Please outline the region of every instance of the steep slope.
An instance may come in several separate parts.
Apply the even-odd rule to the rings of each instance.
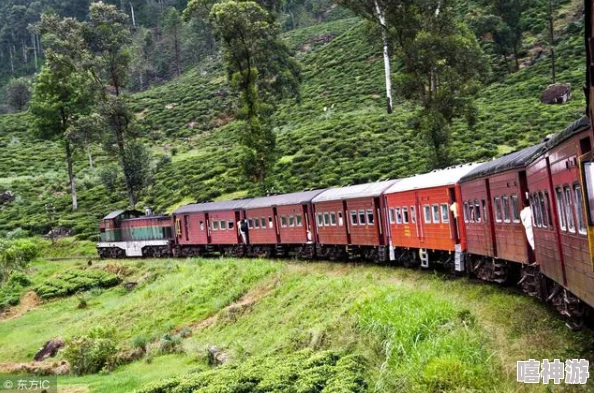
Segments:
[[[427,146],[410,126],[411,105],[399,101],[392,115],[385,115],[381,48],[377,39],[367,40],[367,25],[355,17],[326,23],[286,33],[285,38],[303,64],[302,96],[300,103],[293,100],[281,103],[273,119],[278,139],[279,162],[271,176],[275,192],[287,192],[307,188],[350,184],[408,175],[430,169]],[[214,57],[170,83],[132,96],[132,105],[143,131],[143,139],[150,144],[158,159],[161,155],[171,156],[171,162],[164,161],[156,175],[154,184],[138,207],[149,205],[160,211],[169,211],[179,204],[192,201],[243,197],[254,193],[252,186],[242,179],[233,100],[219,59]],[[80,151],[76,166],[81,209],[75,213],[70,212],[65,169],[59,144],[37,140],[30,134],[28,114],[0,116],[0,145],[4,152],[0,157],[0,190],[11,189],[17,196],[17,201],[0,208],[0,232],[20,228],[45,234],[53,225],[72,227],[81,238],[95,236],[97,219],[109,210],[126,206],[126,199],[122,189],[109,193],[101,182],[102,168],[111,161],[97,150],[96,167],[91,170],[85,155]],[[580,91],[584,75],[583,63],[582,22],[569,21],[564,28],[558,47],[558,81],[572,83],[575,95],[567,105],[551,106],[540,104],[539,95],[549,82],[549,59],[544,55],[532,65],[506,77],[502,82],[483,87],[478,97],[479,123],[471,130],[461,122],[455,125],[452,143],[455,162],[484,160],[536,142],[545,135],[558,131],[583,113],[584,100]]]

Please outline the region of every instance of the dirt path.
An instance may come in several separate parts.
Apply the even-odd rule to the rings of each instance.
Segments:
[[[39,306],[42,302],[41,300],[34,291],[29,291],[23,294],[18,305],[10,308],[1,313],[0,314],[0,322],[15,319],[23,315],[27,312],[34,309]]]

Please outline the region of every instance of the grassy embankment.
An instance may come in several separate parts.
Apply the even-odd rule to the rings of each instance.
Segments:
[[[141,336],[150,343],[148,356],[105,375],[96,374],[79,377],[60,377],[60,385],[95,392],[126,392],[178,375],[180,380],[209,385],[208,393],[224,382],[226,392],[240,392],[239,386],[284,386],[286,391],[319,392],[337,391],[331,383],[333,377],[351,381],[351,388],[380,392],[471,391],[509,392],[520,391],[546,391],[546,387],[516,384],[516,360],[590,357],[587,333],[571,334],[556,315],[533,299],[491,285],[478,285],[465,279],[447,280],[436,274],[411,270],[362,265],[225,259],[187,260],[105,261],[87,267],[85,261],[52,263],[38,261],[31,266],[31,288],[65,273],[83,269],[104,269],[119,273],[124,281],[138,281],[140,285],[129,291],[120,286],[109,289],[92,289],[85,294],[86,308],[80,308],[80,295],[48,300],[13,319],[0,321],[0,362],[27,362],[44,342],[57,335],[66,338],[85,335],[94,327],[116,326],[115,340],[121,351],[131,349]],[[162,355],[158,347],[164,336],[186,331],[181,343],[184,352]],[[218,347],[228,359],[228,365],[216,367],[208,365],[206,348],[211,345]]]

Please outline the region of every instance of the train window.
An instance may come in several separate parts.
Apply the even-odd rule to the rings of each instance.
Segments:
[[[466,202],[463,202],[463,214],[464,222],[466,222],[467,223],[469,218],[468,209],[468,202],[464,201]]]
[[[476,224],[481,222],[481,211],[478,199],[475,199],[474,204],[475,216],[474,216]]]
[[[427,223],[431,223],[431,209],[429,205],[424,205],[424,222]]]
[[[502,212],[501,201],[499,197],[495,197],[494,200],[495,210],[496,216],[495,214],[496,220],[496,222],[502,222]]]
[[[552,214],[551,210],[550,201],[549,195],[547,191],[544,192],[545,204],[545,210],[547,217],[548,221],[545,223],[547,223],[549,228],[553,228]]]
[[[261,217],[260,220],[260,226],[262,229],[266,229],[266,222],[265,217]]]
[[[546,228],[549,219],[547,216],[547,210],[545,204],[544,197],[542,192],[539,192],[538,195],[539,200],[538,201],[539,208],[542,224],[541,222],[541,226]]]
[[[256,229],[260,228],[260,222],[259,217],[258,219],[257,217],[253,219],[254,227]]]
[[[317,221],[318,227],[323,226],[323,217],[322,213],[317,213]],[[285,224],[281,225],[284,227],[287,225]]]
[[[367,222],[369,225],[373,225],[374,223],[374,217],[373,210],[369,209],[368,211],[367,209]]]
[[[483,220],[486,224],[488,221],[488,215],[487,211],[486,200],[484,199],[481,200],[482,206],[483,216]]]
[[[296,218],[296,223],[297,227],[302,227],[303,225],[302,217],[301,215],[297,215]]]
[[[538,194],[534,193],[529,197],[530,199],[530,204],[532,212],[532,222],[533,226],[537,226],[537,222],[536,218],[538,206],[537,198],[536,195]]]
[[[281,227],[283,227],[283,228],[288,226],[287,223],[287,217],[285,216],[281,216]],[[322,213],[318,213],[317,217],[318,221],[318,226],[323,226],[323,224]]]
[[[512,221],[516,223],[520,222],[520,211],[519,202],[517,194],[512,194],[510,197],[511,208],[512,214]]]
[[[443,223],[449,223],[449,213],[448,204],[446,203],[442,204],[441,205],[441,218]]]
[[[572,194],[571,190],[569,186],[566,186],[564,190],[565,192],[565,203],[567,218],[567,225],[569,232],[574,233],[576,232],[575,224],[572,205]]]
[[[469,212],[469,222],[474,223],[475,221],[475,213],[474,204],[472,200],[470,200],[469,202],[468,200]]]
[[[396,222],[398,224],[402,224],[402,217],[401,208],[397,207],[399,208],[395,208]]]
[[[565,231],[567,230],[566,219],[563,202],[563,195],[562,191],[560,187],[556,188],[556,198],[557,210],[559,218],[560,224],[561,229]]]
[[[511,220],[510,208],[509,204],[509,200],[508,196],[502,196],[501,201],[502,201],[503,213],[504,222],[509,223]]]
[[[228,229],[232,230],[234,227],[234,222],[233,220],[229,220],[228,223]]]
[[[331,212],[330,215],[330,224],[334,226],[336,226],[336,214],[335,212]]]
[[[396,223],[395,222],[395,213],[393,208],[390,208],[389,211],[389,222],[392,224]]]
[[[213,220],[212,223],[212,229],[214,230],[218,230],[219,228],[219,221],[215,220]]]
[[[408,208],[406,207],[402,207],[402,215],[404,225],[409,223],[409,217]]]
[[[204,221],[200,221],[199,224],[200,231],[204,231]]]
[[[578,226],[578,230],[580,234],[586,234],[586,230],[585,219],[583,204],[583,198],[581,186],[578,184],[574,184],[574,201],[576,209],[577,220]]]
[[[219,226],[221,231],[222,230],[226,230],[227,228],[227,222],[223,220],[221,220]]]
[[[343,215],[342,211],[340,211],[336,214],[338,214],[338,224],[339,226],[343,226],[344,222],[343,221]]]
[[[416,224],[416,211],[414,206],[410,206],[410,212],[411,222],[414,224]]]
[[[359,221],[360,225],[365,225],[366,223],[365,214],[365,210],[359,210]]]
[[[432,218],[434,223],[438,223],[440,222],[439,215],[439,208],[438,204],[433,204],[432,207]]]
[[[351,224],[354,225],[358,225],[358,217],[357,212],[356,210],[352,210],[350,211],[351,219]]]
[[[323,214],[324,220],[324,224],[325,226],[329,226],[330,224],[330,217],[328,212],[326,212]]]
[[[290,215],[288,218],[288,223],[289,227],[294,227],[295,225],[295,219],[293,215]]]

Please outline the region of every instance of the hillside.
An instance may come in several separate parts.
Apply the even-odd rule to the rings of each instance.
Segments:
[[[60,389],[75,392],[129,392],[138,389],[145,393],[170,392],[175,385],[184,391],[240,393],[248,391],[317,392],[421,392],[434,391],[535,392],[552,391],[543,386],[516,383],[516,360],[590,358],[593,354],[584,351],[588,334],[570,333],[557,316],[536,300],[493,286],[476,284],[464,279],[455,280],[402,268],[321,263],[313,264],[263,260],[191,259],[187,260],[101,261],[89,267],[85,261],[51,262],[35,261],[28,270],[28,281],[20,290],[26,300],[0,319],[0,373],[29,362],[43,343],[57,336],[69,341],[81,336],[102,340],[104,352],[112,347],[117,356],[113,371],[81,376],[59,376]],[[74,296],[55,297],[56,288],[65,288],[65,281],[86,285],[87,291]],[[139,283],[127,290],[122,284],[106,289],[89,278],[98,276],[117,277],[123,283]],[[54,368],[69,354],[61,350],[56,358],[35,366]],[[99,354],[88,352],[87,362]],[[31,290],[46,298],[43,303]]]
[[[409,103],[398,101],[394,114],[386,115],[384,107],[383,66],[379,41],[366,39],[367,26],[358,18],[347,18],[288,32],[283,36],[303,64],[302,100],[298,103],[291,100],[281,103],[274,117],[280,161],[271,175],[275,192],[288,192],[307,188],[345,185],[409,175],[430,169],[427,146],[410,127],[411,108]],[[195,201],[242,197],[254,194],[253,187],[241,178],[232,99],[217,57],[206,60],[174,81],[132,96],[133,107],[143,131],[143,138],[152,148],[158,160],[162,155],[171,156],[160,165],[153,185],[138,207],[150,205],[157,211],[170,211],[180,204]],[[103,171],[111,162],[96,149],[95,168],[90,169],[87,157],[80,151],[76,164],[80,210],[70,213],[65,170],[59,145],[36,140],[29,130],[29,114],[0,115],[0,143],[3,153],[0,157],[0,190],[8,189],[16,194],[17,200],[0,209],[0,233],[21,229],[34,233],[46,233],[55,225],[72,228],[79,238],[94,238],[97,220],[109,210],[127,206],[123,189],[108,192],[101,180]],[[558,16],[558,81],[572,84],[574,95],[568,104],[555,106],[540,105],[539,95],[549,83],[549,61],[546,55],[521,70],[482,88],[478,95],[479,122],[472,131],[463,123],[456,124],[453,137],[454,158],[457,163],[484,160],[534,143],[544,136],[560,130],[584,112],[584,100],[580,89],[584,77],[583,22],[567,16],[579,14],[579,1],[573,1],[566,4]]]

